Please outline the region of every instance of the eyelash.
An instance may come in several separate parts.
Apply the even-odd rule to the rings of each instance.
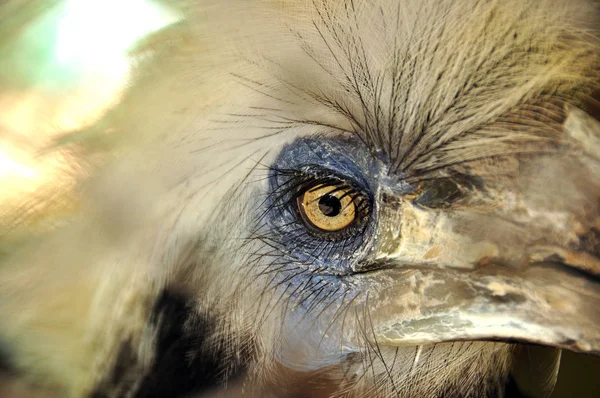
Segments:
[[[287,169],[271,169],[275,181],[287,179],[273,188],[267,199],[270,203],[267,211],[272,210],[283,212],[293,209],[294,219],[306,229],[308,233],[321,239],[333,241],[339,241],[357,235],[363,231],[371,212],[371,203],[370,196],[361,189],[357,188],[357,184],[346,181],[321,168],[307,168],[303,171]],[[300,215],[296,200],[304,193],[314,188],[323,185],[331,186],[332,190],[347,189],[351,191],[352,200],[361,199],[356,203],[357,213],[357,219],[351,224],[352,226],[341,231],[332,232],[318,231],[306,224]]]

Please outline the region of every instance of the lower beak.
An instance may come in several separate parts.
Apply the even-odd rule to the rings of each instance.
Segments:
[[[581,352],[600,354],[600,284],[596,278],[571,269],[562,264],[541,263],[530,267],[526,270],[511,274],[499,267],[490,266],[472,271],[417,269],[406,270],[394,269],[384,271],[386,284],[369,298],[371,318],[374,328],[373,336],[379,345],[412,345],[461,340],[498,340],[534,343]],[[389,283],[394,280],[403,283]]]

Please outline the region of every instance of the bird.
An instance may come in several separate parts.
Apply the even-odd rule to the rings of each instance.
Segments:
[[[181,20],[141,40],[130,53],[135,68],[119,100],[90,126],[62,135],[38,156],[59,156],[65,162],[48,188],[21,198],[15,206],[0,209],[0,346],[5,367],[17,379],[67,398],[234,396],[279,397],[489,397],[548,396],[556,380],[562,350],[600,354],[600,128],[597,99],[600,86],[599,2],[591,0],[183,0],[163,3],[175,9]]]

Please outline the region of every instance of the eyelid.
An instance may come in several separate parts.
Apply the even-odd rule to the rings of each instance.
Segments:
[[[296,207],[296,202],[299,196],[308,190],[315,189],[321,186],[326,185],[335,186],[339,189],[348,189],[347,195],[352,195],[354,201],[358,200],[356,203],[357,211],[362,213],[368,216],[371,212],[372,197],[368,191],[361,186],[357,181],[350,177],[337,175],[336,173],[319,165],[304,165],[303,167],[296,169],[271,168],[273,185],[267,199],[270,203],[269,207],[273,207],[283,211],[287,208]]]
[[[366,196],[369,196],[364,188],[353,177],[342,175],[338,175],[334,172],[319,165],[314,165],[310,164],[298,169],[286,169],[272,168],[270,169],[276,179],[283,178],[288,178],[285,184],[291,183],[297,187],[302,184],[312,183],[312,187],[325,184],[338,185],[344,185],[352,188]]]

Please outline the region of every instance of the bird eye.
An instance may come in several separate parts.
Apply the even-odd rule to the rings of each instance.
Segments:
[[[342,230],[350,226],[357,219],[362,203],[362,195],[358,193],[351,187],[334,185],[323,184],[306,190],[298,196],[297,205],[304,222],[310,226],[322,231],[329,232],[333,232]]]

